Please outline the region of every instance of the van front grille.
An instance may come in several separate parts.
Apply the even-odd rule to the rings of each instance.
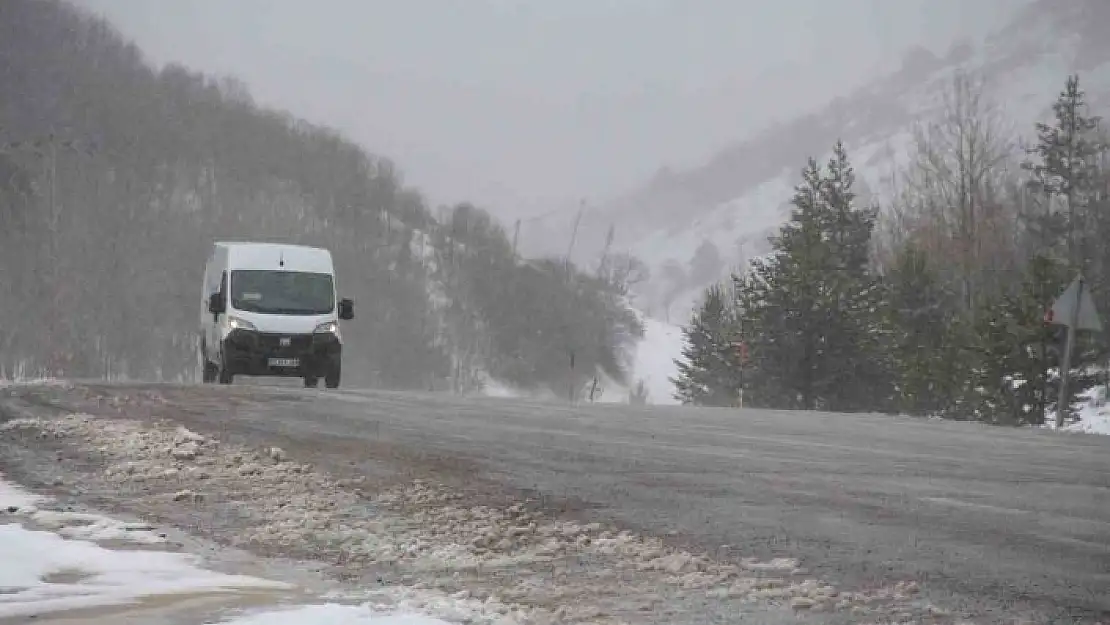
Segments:
[[[297,353],[310,350],[312,346],[313,338],[311,334],[289,334],[267,333],[258,333],[258,345],[261,350],[272,353],[279,354],[284,352],[293,353]],[[282,345],[282,339],[289,339],[289,345]]]

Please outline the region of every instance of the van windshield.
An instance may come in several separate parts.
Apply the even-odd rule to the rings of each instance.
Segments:
[[[238,310],[264,314],[303,315],[317,315],[331,313],[335,307],[334,281],[330,274],[289,271],[257,270],[237,270],[231,272],[230,286],[232,307]]]

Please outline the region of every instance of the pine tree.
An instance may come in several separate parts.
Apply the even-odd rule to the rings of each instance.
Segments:
[[[1064,328],[1043,322],[1045,311],[1070,281],[1065,263],[1037,255],[1031,260],[1020,288],[992,303],[979,323],[978,331],[981,368],[973,385],[980,390],[975,412],[980,420],[1007,425],[1044,424],[1047,411],[1058,407],[1059,371],[1064,345]],[[1077,337],[1073,382],[1069,386],[1069,399],[1064,409],[1069,411],[1077,396],[1090,388],[1096,382],[1086,366],[1093,363],[1092,337],[1080,333]]]
[[[889,403],[892,383],[887,344],[887,328],[883,322],[881,308],[884,295],[877,277],[870,270],[871,240],[878,214],[874,207],[856,207],[854,187],[855,177],[843,144],[837,141],[826,169],[821,196],[823,208],[828,211],[831,222],[826,236],[830,246],[829,265],[823,268],[830,286],[830,303],[832,307],[827,316],[827,358],[834,363],[822,392],[830,408],[845,411],[875,409],[885,409]]]
[[[784,307],[783,294],[784,273],[777,271],[776,258],[753,258],[746,273],[733,275],[740,338],[747,347],[748,357],[743,363],[740,375],[745,406],[791,409],[803,408],[799,390],[796,384],[800,361],[801,337],[796,331],[800,326],[797,312]]]
[[[773,251],[769,257],[755,260],[746,276],[735,278],[743,337],[749,344],[750,362],[744,371],[745,403],[778,408],[824,409],[844,411],[874,409],[889,397],[889,373],[882,357],[883,332],[880,315],[881,289],[869,269],[870,240],[875,220],[875,210],[856,208],[852,188],[854,177],[843,145],[838,142],[826,173],[811,158],[795,191],[791,219],[771,241]]]
[[[739,369],[735,350],[732,346],[735,327],[731,303],[724,289],[719,285],[713,285],[706,290],[705,298],[699,310],[693,315],[690,325],[683,330],[686,343],[681,358],[674,361],[680,374],[671,380],[676,389],[674,397],[683,403],[702,406],[735,406],[740,383],[738,377]]]
[[[1040,214],[1027,220],[1029,229],[1041,235],[1042,248],[1035,250],[1037,256],[1063,257],[1065,266],[1061,267],[1046,258],[1034,260],[1029,279],[1040,289],[1056,286],[1061,290],[1077,273],[1085,276],[1098,310],[1104,313],[1110,306],[1110,258],[1105,241],[1110,234],[1110,204],[1106,200],[1107,179],[1106,158],[1110,148],[1099,127],[1101,117],[1089,115],[1085,94],[1079,87],[1079,76],[1068,76],[1064,89],[1053,106],[1056,118],[1052,124],[1037,123],[1038,142],[1029,150],[1032,159],[1022,165],[1033,175],[1029,186],[1044,199],[1044,208]],[[1073,378],[1091,361],[1104,360],[1110,349],[1106,335],[1091,337],[1081,333],[1077,339],[1077,351],[1072,363]],[[1045,271],[1066,273],[1062,285],[1044,275]],[[1075,392],[1090,386],[1090,381],[1078,375]],[[1064,408],[1069,411],[1073,396]],[[1046,396],[1054,397],[1050,386]]]
[[[1064,246],[1064,257],[1075,270],[1085,269],[1098,242],[1092,242],[1088,236],[1090,220],[1087,210],[1098,183],[1099,156],[1107,151],[1107,145],[1096,136],[1100,118],[1088,115],[1084,91],[1080,90],[1078,76],[1068,76],[1064,89],[1053,106],[1055,117],[1055,124],[1036,123],[1038,141],[1028,150],[1033,159],[1023,163],[1023,168],[1031,172],[1030,188],[1043,195],[1045,203],[1044,210],[1032,219],[1031,227],[1042,233],[1043,242],[1049,246]],[[1062,205],[1060,213],[1056,211],[1056,205]],[[1038,250],[1043,254],[1048,250]]]
[[[970,363],[960,356],[963,346],[958,315],[959,296],[941,283],[926,253],[913,244],[909,244],[900,250],[887,277],[885,310],[891,333],[889,346],[894,377],[893,407],[900,412],[916,416],[953,416],[960,394],[958,390],[967,377]]]

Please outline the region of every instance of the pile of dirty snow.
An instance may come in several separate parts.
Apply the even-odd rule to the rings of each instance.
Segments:
[[[109,549],[96,543],[102,541],[156,544],[166,540],[149,528],[121,522],[103,516],[40,509],[47,499],[30,494],[0,479],[0,617],[36,616],[51,612],[134,603],[147,597],[180,594],[235,592],[242,589],[286,588],[285,584],[245,576],[221,574],[200,568],[198,559],[186,554],[134,549]]]

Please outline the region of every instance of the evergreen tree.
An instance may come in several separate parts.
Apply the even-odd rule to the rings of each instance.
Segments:
[[[941,282],[926,253],[911,243],[899,251],[886,281],[886,301],[887,321],[891,330],[890,351],[894,377],[893,407],[903,413],[917,416],[950,415],[956,406],[961,384],[967,379],[968,363],[966,358],[958,357],[962,347],[958,309],[959,297]]]
[[[742,317],[742,334],[749,347],[750,362],[745,368],[745,399],[753,405],[787,409],[812,409],[817,407],[816,381],[824,375],[822,349],[825,342],[822,308],[817,301],[825,290],[820,269],[826,262],[828,248],[823,239],[823,220],[828,218],[821,212],[822,173],[815,159],[811,158],[802,173],[802,181],[795,189],[791,219],[771,241],[772,254],[754,260],[747,276],[737,281],[738,308]]]
[[[859,209],[854,205],[853,174],[844,146],[838,142],[825,173],[812,158],[802,173],[802,181],[795,190],[791,219],[771,241],[773,251],[769,257],[755,260],[747,276],[736,278],[738,306],[742,316],[742,331],[750,351],[750,363],[745,369],[745,395],[753,404],[779,408],[823,409],[847,411],[873,409],[889,398],[889,369],[883,356],[884,333],[879,312],[882,291],[869,269],[870,241],[877,213],[871,209]]]
[[[735,333],[734,316],[729,299],[721,285],[714,285],[707,289],[705,298],[700,308],[693,316],[690,324],[684,331],[686,345],[683,350],[682,359],[674,360],[679,372],[678,377],[670,379],[676,389],[674,397],[683,403],[702,406],[735,406],[739,388],[739,363],[732,344]]]
[[[745,405],[784,409],[803,408],[800,390],[796,383],[800,362],[801,336],[795,332],[801,328],[801,317],[796,310],[787,307],[783,294],[784,274],[778,270],[775,258],[753,258],[746,273],[733,276],[740,338],[747,347],[747,356],[740,373]]]
[[[1047,406],[1057,398],[1057,377],[1049,374],[1059,367],[1062,347],[1057,328],[1044,323],[1044,311],[1068,284],[1066,268],[1061,262],[1039,255],[1033,259],[1019,288],[999,298],[987,307],[977,325],[979,361],[982,365],[977,372],[974,385],[979,389],[975,413],[979,420],[1001,424],[1015,425],[1043,423]],[[1080,392],[1090,386],[1086,380],[1077,380],[1072,392]]]
[[[1032,159],[1022,165],[1031,173],[1030,187],[1043,198],[1044,206],[1040,213],[1027,219],[1029,229],[1041,235],[1042,246],[1037,251],[1023,290],[1054,288],[1058,290],[1043,305],[1048,305],[1078,272],[1085,276],[1097,308],[1102,312],[1110,308],[1110,253],[1105,242],[1110,234],[1110,205],[1106,200],[1107,183],[1106,158],[1110,147],[1099,127],[1101,118],[1089,114],[1084,91],[1080,88],[1078,75],[1067,77],[1065,86],[1053,106],[1056,120],[1051,124],[1037,123],[1037,142],[1029,151]],[[1092,383],[1082,372],[1086,364],[1105,358],[1110,349],[1106,335],[1090,336],[1082,333],[1077,336],[1077,348],[1072,361],[1073,391],[1080,392]],[[1051,384],[1039,398],[1035,422],[1043,421],[1044,403],[1055,403],[1055,389]],[[1050,260],[1039,256],[1064,258],[1064,266]],[[1069,397],[1064,409],[1069,411],[1075,396]]]
[[[1042,194],[1045,202],[1044,210],[1032,219],[1031,227],[1041,233],[1045,244],[1052,247],[1063,246],[1065,258],[1074,269],[1084,270],[1098,241],[1091,242],[1088,235],[1090,219],[1087,210],[1098,183],[1099,156],[1108,149],[1096,134],[1100,118],[1088,115],[1084,92],[1080,89],[1078,76],[1068,76],[1064,89],[1053,106],[1055,117],[1055,124],[1036,123],[1038,140],[1029,150],[1032,159],[1023,164],[1024,168],[1032,173],[1031,188]]]
[[[871,240],[877,218],[876,208],[856,206],[855,177],[843,144],[837,141],[827,166],[821,189],[822,208],[829,213],[828,231],[825,237],[829,243],[828,266],[821,268],[829,287],[826,357],[834,363],[822,385],[821,393],[831,409],[850,411],[854,410],[885,409],[889,402],[892,379],[887,347],[888,335],[881,314],[883,292],[877,277],[870,269]]]

